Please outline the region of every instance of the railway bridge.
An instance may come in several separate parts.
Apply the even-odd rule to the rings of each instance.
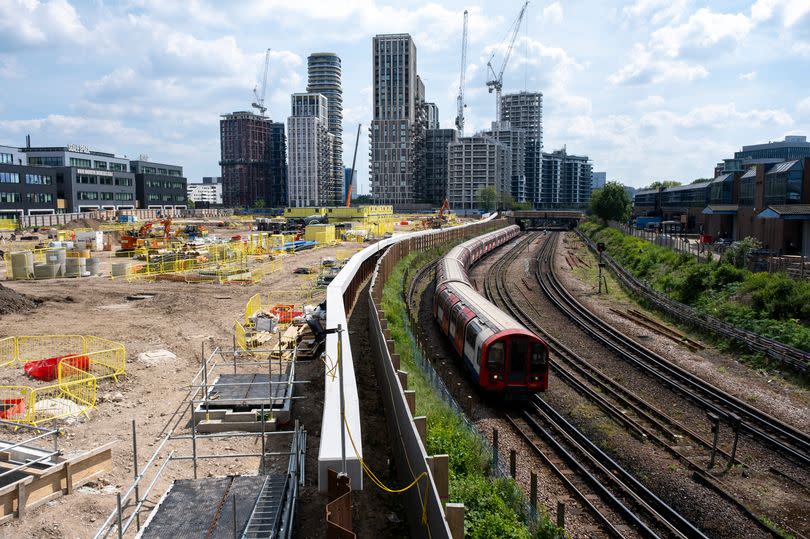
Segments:
[[[584,210],[572,209],[555,209],[541,210],[523,210],[506,212],[506,216],[514,219],[517,224],[524,230],[545,228],[546,229],[572,229],[580,222],[586,219],[586,215]]]

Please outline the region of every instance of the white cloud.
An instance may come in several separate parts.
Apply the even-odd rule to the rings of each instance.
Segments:
[[[797,106],[797,111],[802,114],[810,116],[810,95],[799,102]]]
[[[0,78],[12,79],[21,77],[17,60],[13,55],[4,55],[0,54]]]
[[[789,126],[793,124],[793,118],[788,113],[780,109],[752,109],[738,110],[734,103],[727,104],[714,104],[693,108],[685,113],[662,110],[645,113],[642,117],[640,122],[642,126],[661,128],[680,128],[705,130],[718,129],[724,129],[735,125],[749,129],[757,127]]]
[[[751,71],[746,73],[739,75],[739,78],[743,80],[749,81],[753,81],[757,76],[757,72],[755,71]]]
[[[639,106],[643,108],[658,107],[662,106],[666,103],[666,99],[662,96],[658,95],[650,95],[643,100],[639,102]]]
[[[791,28],[807,18],[810,14],[810,3],[805,0],[758,0],[752,5],[751,12],[751,18],[756,22],[764,22],[778,16],[781,20],[782,25],[786,28]]]
[[[688,5],[688,0],[637,0],[633,4],[623,7],[623,15],[628,18],[635,18],[649,20],[652,25],[656,26],[665,21],[676,21],[682,18]]]
[[[684,50],[704,50],[725,42],[738,42],[744,39],[754,25],[748,17],[740,13],[735,14],[717,13],[705,8],[701,8],[689,17],[688,21],[680,25],[662,27],[651,34],[650,47],[660,51],[671,58],[678,58]]]
[[[673,81],[690,81],[706,77],[710,73],[703,65],[691,64],[678,60],[664,59],[658,59],[643,45],[636,43],[633,48],[630,63],[608,77],[609,82],[615,85],[636,85],[655,84]]]
[[[0,50],[16,50],[20,48],[49,44],[82,43],[87,39],[87,30],[81,22],[78,15],[72,5],[66,0],[49,0],[45,2],[34,0],[5,0],[0,3]]]
[[[548,5],[543,8],[543,19],[553,24],[561,24],[563,20],[563,10],[562,6],[559,1],[556,1]]]

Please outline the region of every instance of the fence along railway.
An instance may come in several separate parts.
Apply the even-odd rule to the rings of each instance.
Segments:
[[[635,296],[643,299],[662,312],[681,322],[702,331],[709,331],[723,338],[729,339],[742,347],[761,354],[799,373],[810,374],[810,353],[804,351],[772,339],[738,327],[712,316],[701,313],[686,305],[671,299],[648,286],[625,269],[605,252],[602,257],[604,261],[623,287]],[[596,251],[596,246],[592,240],[577,230],[579,236],[591,250]]]
[[[563,345],[533,321],[539,318],[539,313],[519,285],[509,287],[505,278],[505,270],[541,235],[527,235],[517,241],[492,267],[483,285],[490,299],[507,310],[515,317],[547,341],[553,353],[552,369],[560,379],[586,397],[635,436],[656,443],[689,468],[699,482],[710,488],[735,506],[761,529],[773,535],[779,535],[733,495],[719,479],[705,471],[704,466],[712,451],[712,443],[705,439],[599,371],[582,358]],[[576,302],[558,281],[552,262],[556,243],[556,234],[552,234],[542,245],[533,272],[536,281],[556,306],[563,309],[566,305],[563,298]],[[726,469],[741,464],[735,455],[737,443],[730,453],[718,447],[716,456],[726,461]],[[580,324],[585,330],[596,324],[597,318],[591,314],[588,322]],[[752,408],[752,414],[768,416]],[[670,381],[664,380],[665,385],[673,385]],[[588,312],[578,304],[581,310]]]

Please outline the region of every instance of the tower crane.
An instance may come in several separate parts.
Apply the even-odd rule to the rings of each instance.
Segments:
[[[252,107],[258,110],[261,116],[265,116],[267,108],[264,104],[265,100],[266,88],[270,54],[271,49],[269,47],[266,51],[261,87],[261,93],[258,92],[258,85],[254,87],[253,92],[255,100],[251,105]]]
[[[496,74],[492,65],[492,62],[498,49],[493,52],[487,64],[491,79],[486,82],[489,93],[495,91],[496,97],[496,121],[500,121],[501,96],[503,75],[508,63],[517,36],[529,2],[528,0],[524,3],[518,15],[510,27],[511,37],[508,42],[508,44],[500,70]]]
[[[468,36],[467,32],[468,26],[468,11],[465,9],[463,17],[463,26],[460,75],[459,90],[457,98],[457,115],[454,123],[459,131],[459,136],[464,136],[464,109],[466,105],[464,102],[464,94],[465,78],[467,62],[467,44]]]

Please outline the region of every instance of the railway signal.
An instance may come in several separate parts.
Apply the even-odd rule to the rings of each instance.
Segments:
[[[596,245],[598,253],[598,293],[601,295],[603,283],[604,285],[605,293],[609,293],[606,278],[603,273],[603,269],[605,266],[602,256],[604,251],[606,250],[605,243],[600,242]]]

